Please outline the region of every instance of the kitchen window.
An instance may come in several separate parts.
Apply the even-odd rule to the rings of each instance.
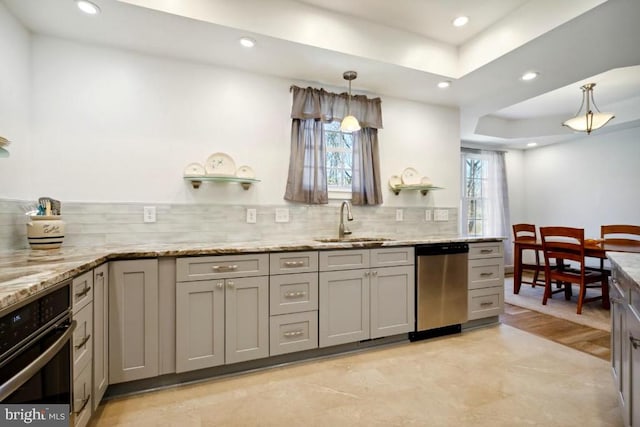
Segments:
[[[483,159],[480,155],[475,155],[471,153],[464,153],[462,166],[463,174],[462,183],[463,181],[463,198],[462,202],[463,216],[467,220],[463,223],[464,233],[470,236],[482,236],[487,228],[486,222],[487,220],[486,214],[490,207],[487,199],[488,193],[488,171],[489,167],[487,159]]]
[[[352,189],[353,151],[353,135],[349,133],[344,133],[340,131],[340,122],[334,121],[329,123],[324,123],[324,133],[326,153],[326,171],[328,192],[341,193],[335,197],[341,198],[350,197]],[[333,198],[331,194],[328,197]]]

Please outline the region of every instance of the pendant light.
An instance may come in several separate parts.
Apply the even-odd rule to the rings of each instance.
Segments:
[[[580,87],[583,93],[582,103],[575,117],[567,120],[562,125],[568,127],[575,131],[586,132],[590,134],[592,130],[596,130],[602,127],[615,117],[612,113],[603,113],[599,111],[593,99],[593,88],[597,84],[593,83],[589,83]],[[597,112],[595,114],[591,109],[591,103]],[[584,111],[582,114],[583,107],[585,107]]]
[[[357,71],[347,71],[343,73],[343,78],[349,82],[349,89],[347,101],[347,115],[343,119],[340,126],[340,131],[343,132],[350,133],[359,131],[361,127],[358,121],[355,117],[351,115],[350,110],[351,88],[351,81],[357,78]]]

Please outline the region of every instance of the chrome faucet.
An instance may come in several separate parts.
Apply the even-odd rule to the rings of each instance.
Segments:
[[[342,202],[340,209],[340,215],[339,234],[339,238],[343,238],[346,235],[350,235],[352,232],[345,227],[344,220],[343,215],[344,217],[344,207],[347,207],[347,221],[353,221],[353,217],[350,202],[346,200]]]

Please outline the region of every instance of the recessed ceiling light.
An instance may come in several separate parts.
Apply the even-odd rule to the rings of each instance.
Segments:
[[[537,146],[537,143],[535,142],[529,142],[527,145],[527,147],[533,147]]]
[[[250,48],[255,46],[256,42],[254,39],[247,37],[242,37],[240,40],[240,44],[245,47]]]
[[[455,27],[461,27],[467,24],[469,20],[470,19],[466,16],[460,16],[456,18],[452,22]]]
[[[450,87],[451,83],[450,81],[442,81],[437,84],[437,87],[442,89]]]
[[[529,81],[534,79],[538,77],[539,73],[531,71],[529,72],[527,72],[522,75],[521,78],[524,81]]]
[[[76,0],[76,4],[79,9],[83,12],[90,15],[96,15],[100,13],[100,8],[95,4],[89,1],[85,0]]]

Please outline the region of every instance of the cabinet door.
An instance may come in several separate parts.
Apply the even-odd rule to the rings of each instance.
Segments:
[[[94,270],[94,287],[93,320],[94,329],[93,342],[93,408],[96,409],[100,402],[108,386],[108,341],[109,337],[108,330],[108,264],[104,264]]]
[[[260,276],[225,280],[225,319],[226,323],[225,334],[225,359],[227,364],[266,357],[269,355],[269,281],[267,276]]]
[[[640,426],[640,316],[630,307],[626,309],[627,315],[627,335],[625,340],[627,344],[628,356],[627,360],[623,360],[623,406],[625,425],[636,426]],[[628,366],[629,369],[624,373],[624,366]]]
[[[612,326],[611,327],[611,365],[615,388],[619,395],[619,398],[622,402],[622,381],[623,367],[622,365],[623,355],[622,351],[623,347],[623,340],[626,339],[626,303],[619,288],[613,280],[610,285],[611,317]]]
[[[109,266],[109,383],[112,384],[158,376],[158,264],[157,259],[114,261]]]
[[[178,282],[176,286],[176,373],[210,367],[224,364],[224,337],[225,329],[224,325],[225,297],[224,280],[212,280],[196,282]]]
[[[370,273],[370,287],[371,311],[370,315],[371,325],[371,338],[377,338],[414,331],[415,321],[414,317],[415,307],[414,301],[415,289],[415,274],[413,265],[403,267],[390,267],[373,269]]]
[[[369,270],[351,270],[347,271],[324,272],[319,274],[319,346],[324,347],[369,339],[370,335],[370,319],[369,282]]]

